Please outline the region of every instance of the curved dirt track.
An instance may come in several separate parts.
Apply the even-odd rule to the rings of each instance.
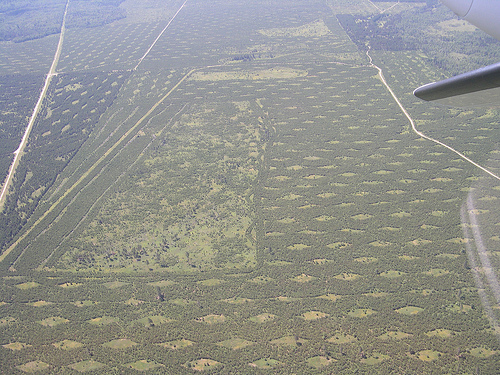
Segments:
[[[472,160],[457,150],[446,144],[440,141],[428,136],[421,132],[417,129],[414,121],[397,97],[386,81],[381,68],[374,64],[370,55],[368,48],[366,54],[369,59],[369,64],[378,70],[378,74],[380,79],[391,95],[401,110],[410,122],[413,132],[419,136],[423,138],[438,144],[446,148],[455,153],[463,159],[482,170],[491,176],[500,181],[500,177]]]

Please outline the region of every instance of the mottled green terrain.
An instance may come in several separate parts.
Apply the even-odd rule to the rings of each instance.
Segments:
[[[0,264],[0,367],[7,373],[163,373],[190,374],[200,371],[219,373],[378,373],[382,374],[493,373],[500,367],[496,306],[484,309],[477,288],[480,261],[469,252],[473,236],[462,228],[461,209],[471,190],[479,203],[474,212],[485,222],[498,223],[494,213],[500,183],[450,151],[417,135],[366,57],[366,46],[340,26],[338,14],[365,20],[380,13],[372,4],[355,1],[187,1],[168,28],[164,29],[183,3],[178,1],[122,2],[127,17],[102,27],[67,30],[57,75],[33,132],[9,203],[0,222],[11,237],[4,240]],[[408,43],[404,49],[371,49],[371,56],[421,131],[460,150],[475,161],[495,168],[499,127],[497,111],[437,108],[412,98],[412,88],[443,76],[430,56]],[[0,55],[17,56],[8,73],[23,77],[27,70],[43,79],[53,53],[42,68],[21,62],[31,42],[0,45]],[[374,3],[403,24],[410,22],[412,14],[436,13],[424,3]],[[499,240],[494,228],[482,234],[487,245]],[[15,212],[21,225],[10,228],[7,212]],[[26,116],[27,98],[12,117]],[[488,251],[495,269],[500,252]],[[25,84],[32,92],[37,79],[32,77]],[[453,33],[473,33],[467,28],[453,29]],[[144,59],[140,61],[163,30],[162,35]]]

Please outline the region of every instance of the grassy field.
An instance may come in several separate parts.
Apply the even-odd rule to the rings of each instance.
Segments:
[[[484,309],[481,301],[495,296],[479,294],[474,264],[481,262],[467,253],[473,237],[462,229],[461,208],[472,190],[478,205],[464,209],[477,214],[482,223],[498,223],[493,205],[498,198],[498,183],[446,149],[417,136],[362,51],[337,22],[336,14],[349,14],[364,17],[380,13],[373,5],[352,0],[318,1],[188,1],[141,63],[137,64],[183,2],[147,0],[142,3],[124,1],[128,17],[102,27],[68,30],[60,62],[60,71],[30,144],[34,151],[43,146],[61,168],[49,183],[26,172],[17,200],[13,210],[25,219],[0,259],[0,365],[6,372],[99,373],[256,373],[355,373],[412,374],[493,372],[500,364],[500,346],[493,322],[499,309]],[[494,110],[444,109],[416,101],[411,94],[414,87],[444,75],[421,50],[410,49],[394,51],[373,50],[374,63],[381,67],[388,82],[423,132],[452,145],[479,163],[496,168],[498,115]],[[64,141],[69,133],[78,135],[79,148],[58,160],[50,145]],[[404,18],[426,4],[375,2],[378,6]],[[28,62],[9,64],[9,74],[46,71]],[[470,33],[464,26],[445,20],[438,26],[447,32]],[[20,61],[33,42],[25,42],[10,50],[11,58]],[[488,245],[499,242],[494,226],[482,235]],[[489,251],[493,266],[500,262],[499,252]],[[33,212],[22,208],[34,203]],[[40,40],[48,45],[52,36]]]

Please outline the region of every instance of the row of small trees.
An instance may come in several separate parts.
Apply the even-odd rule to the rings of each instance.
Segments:
[[[60,76],[59,81],[50,89],[47,101],[36,122],[29,139],[25,152],[17,169],[0,221],[0,248],[4,248],[20,230],[27,221],[37,206],[39,201],[54,182],[57,176],[85,141],[100,117],[116,97],[125,77],[120,79],[113,75],[114,81],[106,73],[98,76],[94,74],[77,75],[71,74]],[[81,88],[75,91],[63,89],[60,95],[55,94],[63,88],[76,83],[80,84]],[[113,82],[119,83],[113,86]],[[81,95],[87,90],[87,94]]]

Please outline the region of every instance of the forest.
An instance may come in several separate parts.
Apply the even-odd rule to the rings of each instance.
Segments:
[[[69,74],[61,77],[49,93],[47,103],[43,109],[31,135],[31,142],[24,152],[23,161],[17,171],[4,208],[2,212],[2,219],[0,223],[0,248],[4,249],[27,221],[36,207],[40,199],[51,186],[58,175],[88,137],[101,116],[117,96],[118,91],[126,77],[125,75],[109,74]],[[13,144],[20,136],[15,134],[9,134]],[[18,145],[11,145],[9,154],[13,152]],[[20,89],[26,88],[19,84]],[[21,129],[17,123],[16,129]],[[9,169],[6,164],[5,170]],[[32,101],[28,104],[34,105]]]
[[[5,75],[0,77],[0,105],[2,109],[0,113],[0,123],[1,127],[0,132],[0,172],[2,176],[7,174],[12,158],[11,156],[17,148],[23,132],[23,127],[26,117],[30,115],[36,102],[36,95],[42,83],[42,77],[34,74],[24,76],[21,82],[14,75]]]
[[[78,22],[65,35],[60,60],[20,163],[0,219],[0,368],[7,373],[99,374],[144,372],[153,374],[234,373],[312,374],[355,373],[411,374],[491,374],[500,368],[499,315],[483,264],[485,255],[493,268],[499,269],[497,224],[498,181],[448,149],[417,135],[368,59],[367,52],[420,131],[455,148],[479,164],[495,169],[500,161],[497,138],[500,127],[497,109],[442,108],[418,101],[411,93],[415,87],[496,58],[498,51],[493,41],[463,24],[441,5],[419,2],[376,2],[383,15],[371,3],[352,0],[282,0],[260,1],[227,0],[70,2],[68,18]],[[7,158],[16,147],[53,57],[57,41],[50,37],[34,41],[0,44],[9,75],[0,75],[1,150]],[[80,23],[96,14],[83,8],[84,3],[122,9],[127,16],[114,23]],[[490,251],[478,255],[474,234],[478,222],[482,228],[482,242]],[[32,50],[39,63],[26,59]]]
[[[430,63],[450,75],[455,75],[468,70],[472,70],[488,64],[492,64],[498,61],[500,56],[500,47],[497,41],[488,35],[463,21],[458,20],[444,7],[438,7],[429,4],[405,12],[394,14],[380,14],[363,17],[359,15],[345,14],[336,15],[339,21],[360,50],[364,50],[368,44],[375,50],[394,51],[401,51],[410,50],[423,52],[431,59]],[[440,37],[430,37],[434,33],[439,33]]]
[[[42,38],[46,36],[59,33],[66,2],[65,0],[36,0],[32,1],[18,0],[3,1],[0,5],[0,41],[12,41],[17,43],[30,40]],[[126,17],[125,11],[118,6],[125,0],[75,0],[71,2],[71,17],[69,17],[67,27],[72,28],[84,28],[101,26]]]

